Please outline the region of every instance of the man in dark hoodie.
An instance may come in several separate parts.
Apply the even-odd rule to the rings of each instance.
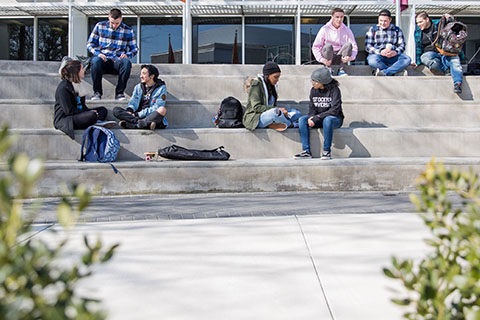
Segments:
[[[121,120],[119,124],[122,128],[137,129],[150,128],[153,132],[156,128],[161,129],[166,128],[168,124],[166,117],[167,108],[165,107],[167,90],[165,83],[160,79],[158,79],[159,71],[154,65],[142,65],[140,77],[141,82],[135,86],[132,96],[127,106],[126,110],[116,106],[113,111],[115,117]]]
[[[323,66],[313,72],[311,76],[312,84],[310,95],[309,115],[299,118],[299,128],[303,151],[293,157],[297,159],[308,158],[312,158],[309,139],[310,137],[309,128],[323,128],[324,138],[323,151],[321,155],[322,160],[331,160],[331,147],[334,129],[341,127],[344,117],[342,109],[342,101],[338,80],[332,79],[330,70]]]

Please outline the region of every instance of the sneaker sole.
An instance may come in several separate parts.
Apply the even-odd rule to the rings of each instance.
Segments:
[[[282,123],[273,123],[269,125],[268,124],[268,128],[273,129],[277,131],[285,131],[288,127],[286,124]]]

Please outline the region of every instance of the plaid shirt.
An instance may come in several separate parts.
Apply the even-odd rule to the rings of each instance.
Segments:
[[[392,44],[392,50],[396,50],[397,54],[402,54],[405,49],[405,44],[404,37],[403,33],[400,28],[392,24],[386,29],[383,29],[377,25],[371,27],[366,34],[365,43],[365,48],[367,53],[374,54],[380,54],[381,50],[385,49],[388,43]]]
[[[137,48],[135,36],[132,29],[122,22],[118,28],[114,31],[110,26],[109,21],[103,21],[96,24],[87,42],[87,48],[93,55],[98,56],[99,54],[103,54],[110,60],[118,60],[123,53],[125,53],[129,59],[135,56],[138,50]]]

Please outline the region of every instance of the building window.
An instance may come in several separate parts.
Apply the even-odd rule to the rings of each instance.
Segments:
[[[62,18],[51,19],[51,18],[45,19],[38,19],[38,61],[60,61],[62,57],[68,55],[68,19]]]
[[[141,18],[141,52],[140,63],[169,63],[169,35],[173,53],[174,53],[173,58],[174,63],[182,63],[182,18],[171,17],[171,18],[155,17]]]
[[[241,63],[242,59],[241,54],[241,33],[242,29],[241,22],[241,18],[234,18],[230,17],[220,18],[198,17],[193,19],[192,30],[192,59],[193,63],[208,64],[206,63],[223,64]],[[237,46],[234,47],[235,37],[237,37]]]
[[[312,46],[319,31],[321,27],[322,27],[329,21],[330,17],[301,17],[301,64],[314,64],[318,63],[315,58],[311,50]]]
[[[473,58],[472,62],[480,63],[480,22],[478,18],[468,17],[457,17],[456,15],[456,19],[466,24],[468,28],[467,30],[468,36],[466,42],[464,43],[463,50],[466,59],[465,63],[467,63]]]
[[[0,59],[5,60],[33,60],[33,19],[0,19]]]
[[[295,64],[295,58],[294,54],[295,48],[294,18],[286,17],[247,17],[246,20],[246,64],[263,64],[267,61],[272,60],[280,64]]]
[[[370,27],[378,23],[378,17],[353,17],[353,15],[350,19],[350,27],[355,37],[358,47],[358,53],[355,61],[352,62],[352,64],[360,64],[365,65],[367,64],[366,59],[368,55],[365,50],[365,40],[366,34]]]

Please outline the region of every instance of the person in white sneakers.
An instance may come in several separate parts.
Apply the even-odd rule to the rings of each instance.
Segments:
[[[327,66],[333,75],[332,65],[340,65],[337,76],[343,76],[347,75],[343,67],[349,62],[355,60],[358,52],[358,47],[352,31],[343,23],[344,17],[344,10],[340,8],[335,8],[332,12],[332,16],[329,22],[320,29],[312,46],[312,51],[317,61]]]
[[[101,107],[90,109],[85,105],[85,96],[88,92],[88,88],[83,81],[85,73],[85,70],[80,61],[69,58],[64,58],[59,71],[62,80],[57,87],[55,94],[54,119],[54,127],[59,130],[67,134],[70,138],[74,139],[74,129],[85,129],[92,125],[100,125],[110,129],[117,124],[113,121],[104,121],[107,116],[107,108]]]

